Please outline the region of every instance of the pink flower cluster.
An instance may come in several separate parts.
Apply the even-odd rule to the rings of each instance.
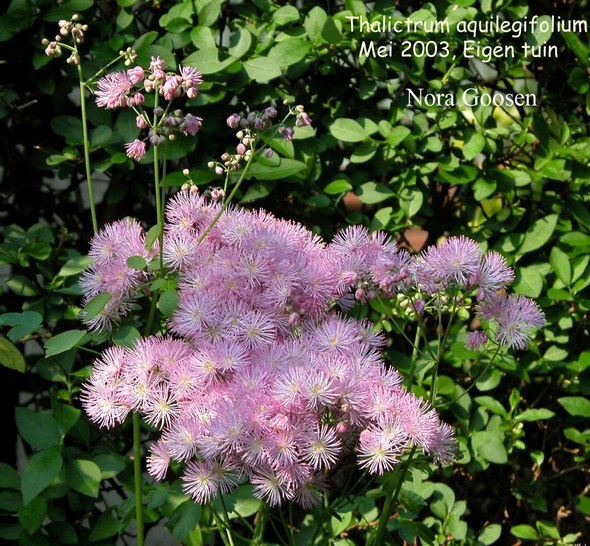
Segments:
[[[167,72],[165,62],[158,57],[152,57],[150,65],[147,70],[139,66],[127,70],[110,73],[98,80],[95,96],[98,107],[110,109],[129,107],[137,112],[136,124],[141,129],[149,129],[147,140],[154,146],[161,144],[168,138],[173,138],[176,133],[193,136],[197,134],[202,125],[202,119],[189,113],[185,115],[181,109],[170,111],[170,103],[175,99],[185,96],[191,100],[198,96],[200,87],[203,82],[202,74],[193,67],[181,66],[178,74]],[[145,101],[145,93],[155,92],[169,103],[167,107],[156,106],[151,117],[142,107]],[[145,140],[136,139],[125,146],[128,157],[139,160],[145,155],[147,147]]]
[[[401,293],[411,305],[413,312],[421,315],[428,311],[440,312],[455,308],[471,306],[471,297],[476,298],[475,312],[477,317],[492,326],[487,330],[468,333],[466,344],[470,350],[477,350],[492,337],[501,345],[514,349],[525,349],[536,328],[541,328],[545,323],[544,314],[534,301],[524,296],[506,294],[505,288],[514,278],[514,272],[507,264],[505,258],[493,250],[484,254],[475,241],[463,236],[447,238],[440,246],[432,246],[423,252],[414,256],[392,244],[386,244],[383,234],[369,234],[364,228],[352,227],[337,235],[332,245],[335,251],[341,255],[343,263],[339,284],[341,306],[348,307],[356,300],[364,302],[380,294],[390,297]]]
[[[94,317],[88,320],[87,325],[90,330],[100,330],[109,329],[127,315],[131,307],[131,302],[138,288],[147,278],[147,273],[143,270],[134,269],[128,265],[127,260],[133,256],[139,256],[148,261],[154,258],[157,253],[157,244],[148,251],[145,244],[145,235],[141,226],[137,221],[127,218],[105,226],[91,241],[91,249],[89,254],[94,260],[92,266],[83,273],[80,283],[85,295],[85,304],[100,293],[109,293],[111,297],[105,307]]]
[[[403,389],[398,372],[382,360],[383,336],[372,331],[370,323],[343,317],[332,304],[354,284],[352,277],[373,267],[381,254],[396,251],[383,237],[370,235],[366,230],[350,229],[329,246],[298,224],[281,220],[261,211],[250,212],[229,207],[212,227],[221,205],[184,190],[169,202],[163,252],[165,264],[178,275],[179,305],[169,323],[170,335],[144,338],[132,349],[110,348],[98,359],[80,397],[91,420],[108,428],[122,422],[130,411],[139,411],[147,422],[163,432],[148,456],[148,472],[160,480],[165,477],[172,461],[184,462],[183,489],[201,504],[246,478],[253,484],[255,495],[275,505],[289,499],[308,507],[317,502],[327,483],[327,473],[345,452],[356,451],[359,466],[379,475],[393,468],[410,445],[418,446],[440,463],[450,460],[456,451],[453,433],[429,404]],[[92,256],[102,256],[101,243],[107,236],[100,234],[93,244]],[[97,261],[93,269],[96,275],[103,267]],[[110,237],[114,244],[120,243],[119,237]]]

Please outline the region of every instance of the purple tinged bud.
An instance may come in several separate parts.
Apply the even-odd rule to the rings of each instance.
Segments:
[[[218,176],[222,176],[223,175],[225,171],[223,167],[221,165],[217,165],[215,168],[215,172]]]
[[[163,115],[164,111],[162,107],[158,106],[156,107],[155,107],[153,111],[155,116],[159,117]]]
[[[266,124],[265,123],[261,118],[255,118],[252,123],[254,129],[257,131],[264,129]]]
[[[270,148],[266,148],[263,153],[264,157],[265,157],[268,159],[272,158],[273,154],[273,150]]]
[[[285,127],[283,133],[282,131],[285,141],[292,141],[294,136],[294,132],[293,128],[287,127]]]
[[[225,192],[220,188],[214,188],[211,192],[211,198],[216,201],[221,199],[225,196]]]
[[[238,155],[244,155],[246,151],[246,147],[241,143],[236,146],[236,151]]]
[[[136,118],[136,124],[138,128],[142,129],[146,129],[149,125],[143,115],[138,115]]]
[[[241,118],[237,113],[233,113],[227,118],[226,122],[229,127],[233,129],[237,128],[240,124]]]
[[[466,339],[465,346],[468,350],[473,351],[477,351],[488,341],[488,337],[486,333],[480,330],[477,331],[469,332]]]
[[[413,303],[413,305],[414,309],[418,315],[422,315],[424,313],[425,307],[425,301],[422,299],[416,299]]]
[[[312,121],[308,114],[306,112],[302,112],[297,115],[297,121],[299,122],[299,126],[307,126],[311,125]]]
[[[245,118],[241,118],[240,123],[240,127],[244,128],[248,128],[250,125],[249,121]]]
[[[277,115],[277,111],[276,109],[272,107],[268,107],[265,111],[266,115],[271,119],[276,117]]]

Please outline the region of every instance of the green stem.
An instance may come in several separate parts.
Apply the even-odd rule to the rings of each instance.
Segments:
[[[231,546],[224,532],[225,528],[224,522],[222,521],[214,507],[211,501],[210,506],[211,512],[216,522],[217,528],[220,536],[225,546]]]
[[[220,494],[219,496],[221,504],[224,517],[224,527],[230,546],[234,546],[234,543],[230,528],[230,521],[223,497],[223,494]]]
[[[375,534],[372,542],[372,546],[380,546],[382,542],[384,533],[392,513],[397,506],[397,502],[408,471],[411,465],[412,460],[416,450],[416,446],[413,446],[410,451],[402,472],[393,495],[389,497],[386,497],[384,505],[379,518]]]
[[[268,520],[269,514],[269,510],[268,506],[265,502],[261,502],[260,506],[257,513],[256,520],[256,525],[252,539],[252,546],[260,546],[263,542],[265,530]]]
[[[222,206],[207,228],[204,231],[199,238],[197,244],[200,244],[207,236],[216,224],[219,219],[223,213],[230,203],[237,192],[246,175],[253,160],[255,155],[255,149],[252,145],[252,152],[244,167],[239,178],[230,194],[224,202]]]
[[[133,442],[134,464],[134,480],[135,494],[136,516],[137,540],[137,546],[144,546],[143,504],[142,485],[141,452],[141,425],[139,413],[133,412]]]
[[[80,103],[82,123],[83,133],[84,158],[89,199],[90,210],[91,214],[94,235],[98,232],[98,225],[95,205],[93,184],[90,163],[90,145],[88,131],[85,90],[85,85],[81,63],[77,63],[77,67],[80,87]]]

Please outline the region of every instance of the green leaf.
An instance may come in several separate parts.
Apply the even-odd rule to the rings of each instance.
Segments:
[[[367,182],[359,187],[356,192],[356,193],[362,202],[368,204],[373,204],[381,202],[391,198],[395,196],[395,193],[389,188],[383,184],[372,182]]]
[[[101,454],[94,457],[94,461],[99,467],[101,471],[102,480],[111,478],[117,475],[125,469],[129,463],[129,459],[117,454]]]
[[[561,34],[568,47],[574,54],[582,64],[583,66],[588,67],[590,62],[589,59],[589,52],[588,48],[580,39],[577,35],[572,32],[565,32],[563,30]]]
[[[198,525],[201,514],[201,507],[197,504],[189,500],[187,500],[177,507],[170,516],[168,526],[171,527],[172,533],[174,537],[178,542],[182,542],[193,529]]]
[[[530,46],[537,48],[543,45],[551,38],[552,32],[552,18],[547,15],[540,15],[536,26],[532,27],[532,32],[529,32],[526,37],[526,43]]]
[[[377,143],[369,141],[363,142],[355,149],[350,158],[350,161],[355,164],[359,164],[364,163],[372,159],[380,147]]]
[[[518,255],[523,255],[527,253],[540,248],[547,243],[554,231],[558,220],[558,214],[552,214],[543,218],[537,219],[525,233],[523,241],[517,252]]]
[[[331,182],[325,187],[323,191],[327,194],[332,195],[336,195],[345,192],[347,192],[353,189],[353,187],[348,180],[341,178],[335,180]]]
[[[537,270],[535,266],[531,266],[529,267],[524,267],[516,269],[515,278],[512,287],[515,291],[523,295],[533,298],[537,298],[541,293],[543,286],[543,281],[544,277]]]
[[[172,317],[178,306],[179,301],[179,297],[178,292],[174,289],[168,289],[162,293],[159,299],[157,304],[158,308],[164,316],[169,318]]]
[[[61,444],[61,432],[58,424],[52,416],[45,412],[37,412],[25,407],[17,407],[15,410],[16,423],[20,434],[25,441],[35,448],[42,449],[49,448]]]
[[[29,503],[21,507],[18,514],[19,521],[29,535],[33,535],[43,522],[47,514],[48,507],[47,502],[43,497],[36,497]]]
[[[30,297],[37,296],[39,292],[36,286],[27,278],[21,275],[11,275],[6,279],[6,284],[11,291],[20,296],[25,297]]]
[[[230,45],[228,49],[229,54],[236,59],[242,58],[248,51],[252,43],[252,36],[247,29],[238,29],[232,36],[230,41]]]
[[[108,143],[112,135],[112,130],[109,126],[105,125],[100,125],[93,130],[90,138],[92,147],[102,147]]]
[[[292,65],[304,59],[307,55],[311,48],[311,44],[298,38],[289,38],[278,43],[268,52],[268,57],[274,60],[281,69],[286,70]]]
[[[410,128],[403,126],[395,126],[389,133],[386,139],[388,144],[391,146],[396,147],[404,141],[411,133]]]
[[[58,475],[62,466],[62,458],[60,448],[56,446],[42,451],[33,455],[30,459],[23,473],[22,480],[22,492],[24,504],[28,504],[44,490],[49,486]]]
[[[281,75],[281,69],[278,63],[273,58],[262,56],[244,62],[243,65],[247,74],[250,79],[259,83],[267,83]]]
[[[572,269],[570,259],[568,255],[558,247],[553,247],[550,254],[550,263],[557,277],[568,287],[572,278]]]
[[[476,546],[487,546],[495,543],[500,537],[502,533],[502,528],[500,524],[489,524],[478,534]]]
[[[10,340],[14,342],[38,330],[42,325],[42,315],[34,311],[26,311],[22,313],[7,313],[0,315],[0,325],[13,326],[7,334]]]
[[[365,129],[355,120],[348,118],[337,118],[331,125],[329,129],[331,134],[336,138],[344,142],[360,142],[368,138],[370,136]]]
[[[2,336],[0,336],[0,364],[5,367],[11,369],[24,373],[25,369],[25,359],[21,353],[14,344]]]
[[[134,347],[137,341],[141,336],[140,332],[134,327],[130,325],[126,324],[121,326],[114,331],[112,335],[112,340],[115,345],[131,348]]]
[[[15,469],[5,463],[0,463],[0,488],[5,489],[21,489],[21,481],[20,477]]]
[[[45,345],[46,353],[46,357],[48,357],[62,353],[80,345],[87,334],[85,330],[70,330],[56,335],[46,341]]]
[[[424,201],[424,196],[421,190],[414,187],[410,188],[405,188],[401,191],[399,205],[407,218],[411,218],[420,211]]]
[[[505,464],[508,459],[506,450],[501,437],[497,433],[485,430],[474,432],[472,438],[472,444],[475,451],[483,458],[490,462],[498,464]]]
[[[119,532],[120,524],[119,520],[114,517],[110,512],[105,512],[100,515],[98,519],[93,523],[89,538],[89,542],[97,542],[111,537],[115,535]]]
[[[519,538],[527,540],[539,540],[539,535],[535,529],[529,525],[521,524],[523,525],[518,525],[511,528],[511,534]]]
[[[586,398],[579,396],[570,396],[566,397],[562,397],[557,399],[557,401],[570,415],[578,417],[590,417],[590,401]]]
[[[529,422],[549,419],[556,415],[554,412],[548,409],[544,408],[538,408],[534,409],[528,409],[517,415],[514,420],[518,422],[523,421]]]
[[[270,194],[275,186],[275,181],[265,180],[258,180],[249,186],[245,194],[240,200],[240,204],[250,203],[267,196]]]
[[[59,402],[56,400],[52,400],[53,417],[59,428],[61,435],[64,436],[78,421],[81,414],[80,410],[72,406]]]
[[[204,4],[198,11],[199,25],[203,26],[208,27],[212,26],[217,20],[220,16],[220,13],[222,4],[222,0],[211,0]]]
[[[317,6],[310,10],[310,11],[306,17],[304,23],[304,27],[311,42],[319,41],[323,29],[328,17],[325,11],[321,7]]]
[[[129,257],[126,262],[127,266],[135,270],[143,270],[147,265],[145,258],[139,255],[135,255]]]
[[[465,139],[463,144],[462,151],[464,158],[468,161],[472,161],[478,154],[482,152],[484,148],[486,143],[486,139],[482,133],[478,131],[471,130],[468,132],[466,132]]]
[[[102,312],[111,299],[113,295],[108,292],[101,292],[92,298],[85,306],[84,311],[84,322],[88,323],[87,322],[94,318]]]
[[[229,57],[222,61],[219,60],[218,54],[218,50],[215,46],[211,48],[204,48],[194,52],[185,58],[182,63],[185,66],[191,66],[196,68],[205,75],[213,74],[223,70],[236,61],[234,57]]]
[[[306,167],[305,163],[295,160],[285,158],[281,158],[278,166],[269,166],[258,163],[253,163],[250,168],[247,174],[247,178],[256,178],[260,180],[277,180],[286,178],[306,171]]]
[[[161,233],[160,226],[156,224],[149,229],[146,236],[145,247],[148,252],[151,250],[155,242],[159,237]]]
[[[63,277],[67,277],[76,275],[80,273],[89,267],[94,261],[93,257],[87,256],[83,256],[82,255],[69,259],[61,268],[58,273],[58,276]]]
[[[300,17],[299,12],[296,7],[290,5],[286,5],[281,7],[275,11],[272,17],[277,26],[282,26],[287,24],[293,22],[299,21]]]
[[[95,462],[89,460],[79,459],[67,461],[65,465],[67,483],[75,490],[85,495],[92,497],[98,497],[100,482],[102,478],[101,470]]]
[[[66,138],[66,142],[70,145],[83,144],[83,129],[81,120],[77,117],[64,115],[65,116],[56,116],[51,119],[50,124],[53,131],[57,134]]]
[[[137,54],[136,64],[139,66],[149,66],[152,57],[159,57],[165,61],[167,70],[172,71],[176,70],[176,60],[174,55],[170,49],[161,45],[156,45],[151,45],[140,47],[135,47]],[[135,120],[135,115],[132,110],[133,118]]]

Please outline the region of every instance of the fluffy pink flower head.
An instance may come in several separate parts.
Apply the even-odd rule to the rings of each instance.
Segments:
[[[99,79],[97,86],[99,87],[95,93],[96,98],[96,102],[99,107],[112,109],[126,106],[131,92],[134,87],[134,83],[130,78],[127,72],[120,71],[111,73]]]

